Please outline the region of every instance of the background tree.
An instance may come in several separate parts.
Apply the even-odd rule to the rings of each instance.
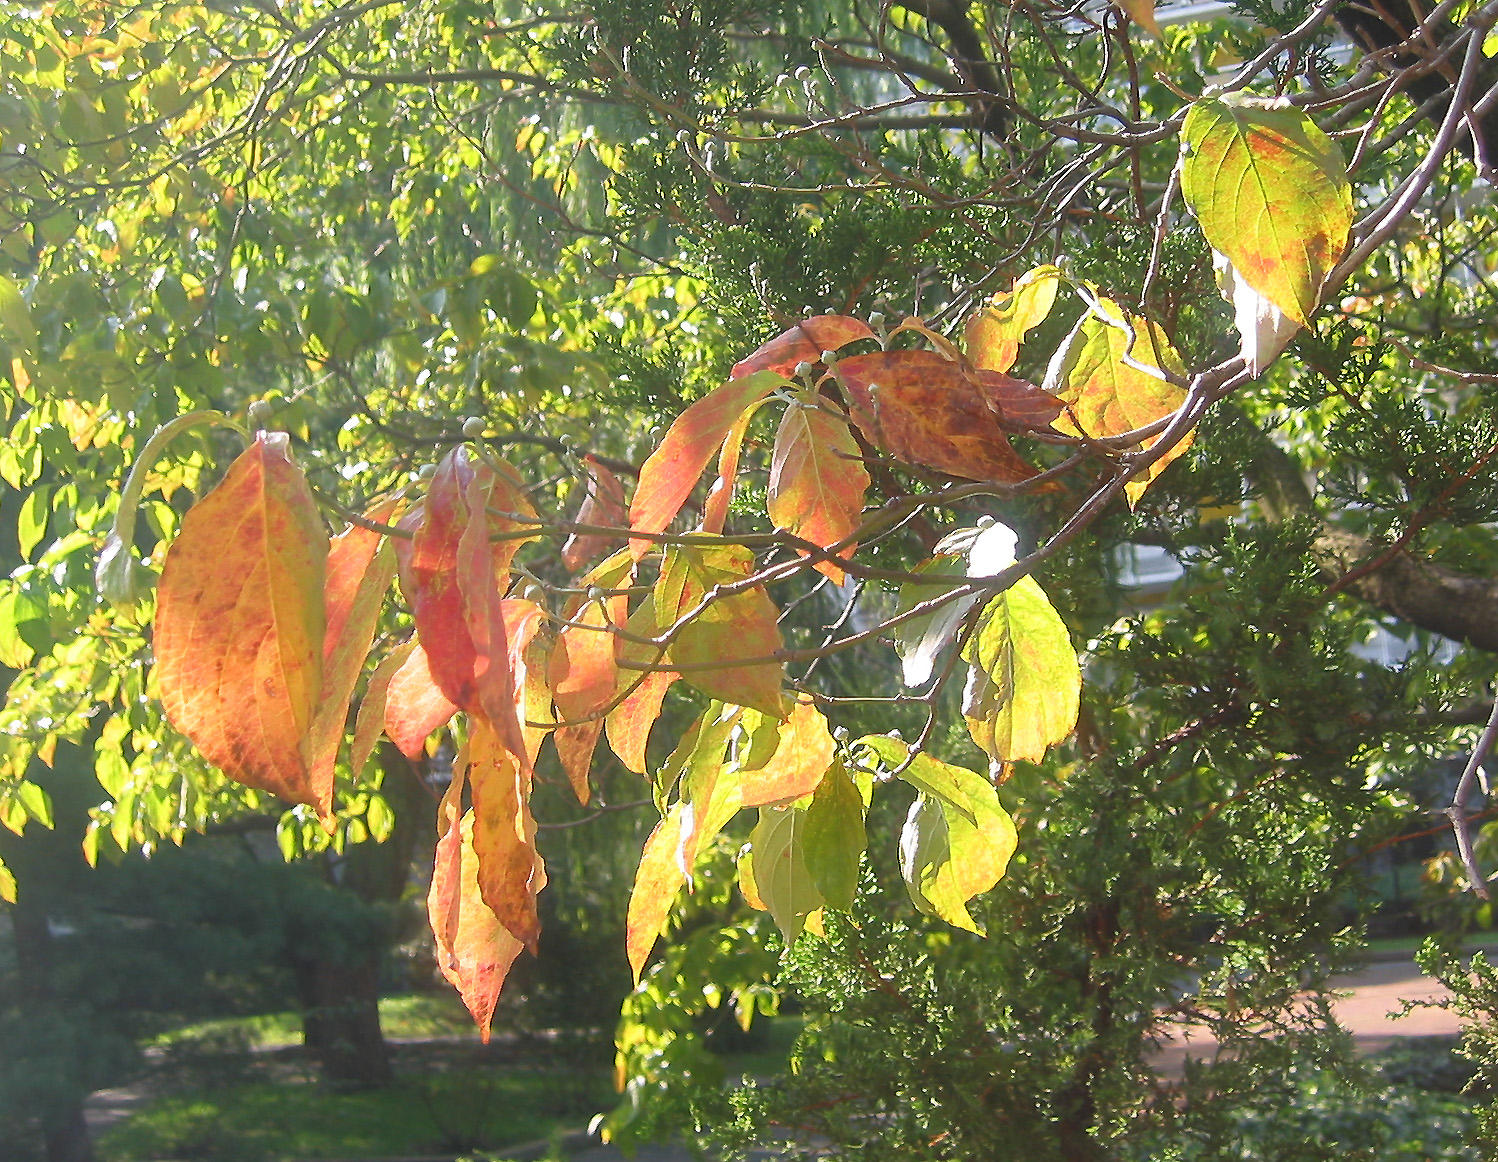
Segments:
[[[1223,1140],[1222,1107],[1249,1100],[1298,1039],[1265,1040],[1264,1024],[1314,1035],[1327,1019],[1294,999],[1351,943],[1335,905],[1352,850],[1391,834],[1418,764],[1466,745],[1486,714],[1494,644],[1491,206],[1471,191],[1487,155],[1492,7],[1441,5],[1378,53],[1349,60],[1331,45],[1330,2],[1154,31],[1154,13],[1040,4],[475,5],[438,1],[414,6],[74,4],[6,16],[17,60],[0,113],[7,190],[0,314],[16,400],[0,475],[26,494],[16,522],[24,559],[0,602],[13,631],[3,778],[21,828],[33,761],[93,729],[106,803],[95,809],[84,848],[149,846],[279,793],[302,802],[282,825],[292,848],[375,834],[366,762],[375,727],[413,757],[458,708],[459,777],[442,806],[432,917],[445,967],[484,1026],[505,968],[537,932],[532,777],[589,793],[589,757],[602,731],[623,765],[649,771],[661,821],[647,844],[625,937],[638,974],[693,859],[742,805],[759,809],[742,883],[791,943],[808,919],[830,939],[795,946],[807,992],[885,1038],[862,1048],[891,1084],[856,1084],[844,1113],[907,1111],[897,1142],[939,1157],[1003,1149],[982,1127],[995,1102],[1035,1150],[1086,1158]],[[283,661],[263,687],[222,684],[241,712],[265,691],[292,729],[246,742],[199,690],[224,676],[197,642],[235,571],[275,561],[274,601],[222,626],[224,650]],[[925,933],[916,913],[1013,934],[1004,951],[928,933],[883,950],[875,918],[844,921],[867,835],[866,877],[892,880],[896,829],[911,911],[891,923]],[[1245,1053],[1189,1081],[1185,1107],[1146,1060],[1152,1037],[1197,1018]],[[1118,585],[1119,550],[1164,547],[1189,570],[1181,599],[1140,615]],[[223,424],[288,431],[250,446],[218,429],[144,446],[150,428],[205,407]],[[172,543],[158,605],[131,605],[130,552]],[[672,1040],[624,1031],[622,1065],[648,1090]],[[969,1047],[961,1077],[912,1101],[924,1072],[955,1039]],[[1413,647],[1395,670],[1357,652],[1372,631],[1395,628]],[[338,767],[271,761],[336,743],[348,725],[354,745]],[[317,507],[353,527],[325,569]],[[636,1021],[669,989],[658,967],[637,993]],[[101,609],[87,574],[102,549],[101,581],[127,609]],[[350,687],[321,699],[314,672],[363,688],[347,724]],[[892,1023],[874,979],[924,1019]],[[230,787],[178,732],[257,789]],[[769,1003],[763,979],[743,979],[742,1005]],[[673,673],[666,727],[643,741]],[[190,530],[181,515],[226,470]],[[553,723],[557,759],[534,752]],[[401,599],[376,611],[393,571]],[[1452,809],[1465,841],[1468,788]]]

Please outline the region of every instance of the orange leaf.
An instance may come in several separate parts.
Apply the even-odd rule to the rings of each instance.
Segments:
[[[531,781],[529,770],[503,744],[488,722],[475,717],[468,747],[468,776],[474,812],[474,847],[479,859],[478,880],[482,897],[509,934],[532,949],[541,929],[535,899],[545,880],[544,868],[534,843],[535,823],[529,808]]]
[[[290,460],[285,433],[263,433],[231,466],[220,485],[189,510],[164,562],[155,627],[156,679],[168,719],[233,780],[329,812],[331,788],[315,788],[309,777],[305,744],[321,692],[325,619],[322,587],[329,541],[302,473]]]
[[[401,644],[380,660],[369,676],[364,694],[359,703],[353,739],[350,750],[350,768],[356,777],[360,774],[373,751],[384,724],[391,681],[416,647],[414,639]]]
[[[719,449],[743,412],[788,382],[783,377],[770,372],[762,372],[728,381],[691,405],[673,423],[657,449],[644,463],[629,515],[631,529],[655,534],[665,530],[681,509],[714,453]],[[633,539],[630,548],[637,561],[650,547],[649,540]]]
[[[802,695],[786,721],[780,728],[778,745],[768,761],[757,769],[742,771],[737,780],[743,807],[759,807],[790,801],[814,792],[832,763],[834,742],[825,718],[815,707],[809,697]]]
[[[657,623],[662,630],[684,616],[692,616],[676,633],[670,645],[670,658],[687,682],[708,695],[728,703],[752,707],[780,718],[783,714],[780,665],[773,661],[750,661],[769,657],[782,648],[776,610],[762,586],[756,585],[743,592],[717,597],[702,606],[708,592],[743,581],[753,569],[753,555],[738,545],[672,546],[668,551],[654,592]]]
[[[734,493],[740,455],[749,424],[763,401],[748,406],[740,415],[726,435],[719,454],[718,476],[710,490],[704,506],[701,528],[705,533],[722,534]]]
[[[870,479],[845,418],[831,413],[832,401],[819,400],[815,403],[793,402],[783,418],[775,440],[768,489],[768,514],[776,526],[825,548],[840,542],[856,531]],[[830,561],[818,560],[814,566],[839,585],[844,571]],[[843,554],[851,558],[856,546],[848,545]]]
[[[590,797],[589,778],[593,754],[604,726],[602,718],[576,725],[559,727],[555,734],[555,744],[559,758],[570,785],[581,804],[586,804]]]
[[[853,418],[867,439],[900,460],[933,468],[951,475],[981,481],[1017,482],[1033,476],[1035,471],[1014,452],[989,411],[980,389],[958,364],[930,351],[897,351],[850,357],[839,361],[835,372],[848,394]]]
[[[459,709],[441,691],[430,672],[428,656],[421,644],[413,639],[404,661],[387,681],[384,710],[384,731],[403,754],[414,761],[423,755],[426,740],[432,732],[447,724]]]
[[[529,726],[532,708],[542,717],[549,719],[550,692],[545,679],[549,666],[549,659],[542,649],[543,644],[537,635],[547,619],[546,611],[535,602],[517,598],[507,598],[500,604],[509,652],[509,669],[513,679],[515,694],[515,714],[521,728],[526,763],[532,767],[550,726]],[[534,642],[538,650],[531,650]]]
[[[609,703],[615,695],[617,670],[613,627],[624,625],[628,605],[624,595],[616,595],[585,603],[569,620],[572,624],[564,627],[558,635],[550,662],[550,678],[558,713],[562,722],[586,718]]]
[[[646,750],[650,729],[659,716],[665,694],[678,675],[664,671],[655,671],[646,674],[616,708],[607,715],[606,730],[610,747],[626,769],[641,775],[646,773]],[[621,672],[620,682],[635,683],[638,677],[633,671]]]
[[[433,874],[428,897],[428,912],[436,946],[436,961],[445,978],[457,989],[486,1044],[489,1040],[492,1018],[504,980],[524,945],[508,932],[482,898],[478,883],[478,863],[473,840],[473,814],[469,811],[459,823],[451,823],[437,845]]]
[[[615,474],[593,456],[588,454],[583,461],[587,475],[584,485],[584,498],[576,517],[577,524],[625,528],[628,523],[628,510],[622,485]],[[613,536],[591,533],[572,533],[564,544],[561,553],[562,562],[569,570],[578,571],[590,561],[610,551],[624,540],[623,535]]]
[[[333,540],[327,561],[324,599],[326,628],[323,651],[323,679],[319,705],[307,742],[309,776],[317,796],[331,796],[337,752],[345,732],[349,701],[373,639],[383,601],[395,571],[394,552],[382,533],[354,525]],[[369,511],[370,519],[384,524],[400,501],[393,499]]]
[[[998,293],[968,319],[965,328],[966,356],[975,367],[999,373],[1007,372],[1013,365],[1027,332],[1046,319],[1054,305],[1061,278],[1061,271],[1055,265],[1044,265],[1031,270],[1015,281],[1012,291]]]
[[[1057,416],[1064,410],[1064,405],[1053,395],[1035,384],[997,372],[980,370],[973,373],[973,378],[989,407],[1006,429],[1024,432],[1049,430]]]
[[[798,364],[804,362],[817,363],[823,351],[835,351],[857,340],[875,338],[874,332],[859,319],[841,315],[820,315],[806,319],[762,345],[751,355],[734,366],[732,373],[734,380],[765,369],[783,376],[791,375]]]
[[[650,952],[665,926],[673,903],[685,878],[678,857],[682,818],[682,806],[679,802],[662,818],[646,841],[636,873],[627,911],[626,928],[627,955],[637,984]]]

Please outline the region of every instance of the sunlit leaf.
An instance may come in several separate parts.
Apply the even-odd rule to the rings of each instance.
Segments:
[[[744,807],[758,807],[799,799],[815,790],[832,763],[834,743],[827,721],[808,696],[802,694],[784,723],[775,723],[777,746],[761,765],[737,771],[736,780]]]
[[[678,857],[683,808],[679,802],[662,818],[646,841],[634,880],[626,916],[626,949],[636,983],[650,953],[666,924],[672,904],[685,878]]]
[[[1154,0],[1113,0],[1114,4],[1137,24],[1158,39],[1162,37],[1161,30],[1156,17],[1156,6]]]
[[[759,821],[751,834],[752,880],[758,895],[775,920],[787,945],[792,944],[804,928],[807,916],[827,903],[816,885],[806,861],[806,810],[792,807],[761,808]]]
[[[789,381],[769,370],[740,378],[734,378],[693,403],[673,423],[658,447],[644,463],[629,514],[631,528],[637,531],[655,533],[664,531],[682,508],[712,456],[717,452],[743,412]],[[633,539],[630,547],[637,560],[650,548],[649,540]]]
[[[659,716],[666,692],[677,677],[674,673],[658,671],[641,676],[634,671],[621,671],[620,682],[630,684],[632,689],[606,718],[606,734],[611,748],[625,768],[637,774],[646,773],[646,749],[651,728]]]
[[[583,458],[586,478],[583,484],[584,496],[576,516],[576,524],[621,528],[628,526],[628,509],[622,484],[613,472],[591,454]],[[562,563],[570,570],[579,570],[590,561],[611,551],[625,540],[622,533],[615,536],[593,533],[574,533],[568,537],[561,550]]]
[[[189,511],[163,565],[155,627],[156,680],[166,715],[211,762],[239,781],[328,813],[332,788],[311,785],[304,745],[321,694],[324,632],[323,577],[329,541],[304,478],[288,457],[289,440],[283,433],[262,434],[232,465],[220,484]]]
[[[840,360],[835,371],[848,396],[852,418],[868,441],[898,459],[963,478],[985,481],[1016,482],[1032,477],[1035,471],[1014,452],[986,404],[981,390],[959,365],[935,352],[914,350],[871,353]]]
[[[819,399],[793,401],[783,417],[774,444],[767,498],[768,514],[776,526],[826,549],[845,540],[857,530],[870,479],[845,418],[835,412],[832,402]],[[844,571],[833,562],[818,559],[813,566],[840,585]],[[857,545],[847,545],[841,554],[851,558]]]
[[[1003,877],[1016,846],[1016,831],[1011,818],[999,802],[994,787],[975,773],[963,771],[959,790],[967,810],[956,810],[948,800],[919,793],[908,814],[900,839],[900,867],[913,903],[923,912],[936,916],[955,926],[983,935],[983,929],[974,920],[966,906],[974,897],[992,888]]]
[[[1306,326],[1319,305],[1326,278],[1346,248],[1352,220],[1351,190],[1340,149],[1301,111],[1285,103],[1232,94],[1196,100],[1182,126],[1181,188],[1211,248],[1225,256],[1239,278],[1298,324]]]
[[[1047,264],[1033,269],[1016,280],[1012,290],[996,294],[967,320],[964,333],[965,355],[976,368],[1001,373],[1009,371],[1029,330],[1043,322],[1054,305],[1061,280],[1061,271],[1056,266]]]
[[[859,790],[841,763],[834,763],[820,782],[806,813],[804,829],[806,867],[816,889],[829,907],[845,910],[851,907],[857,888],[860,861],[867,843],[864,822],[864,802]]]
[[[1127,316],[1109,300],[1101,300],[1082,318],[1057,353],[1049,371],[1046,386],[1068,405],[1068,412],[1056,420],[1054,426],[1063,433],[1094,438],[1115,436],[1141,428],[1174,412],[1185,402],[1186,391],[1167,380],[1162,369],[1184,375],[1184,364],[1159,328],[1136,316]],[[1136,504],[1150,482],[1190,447],[1193,434],[1189,433],[1124,487],[1131,507]],[[1140,442],[1148,449],[1160,438],[1154,435]]]
[[[474,847],[479,860],[478,880],[482,897],[504,928],[522,944],[533,947],[541,929],[535,899],[545,880],[544,868],[534,843],[535,825],[529,806],[531,783],[529,772],[483,719],[474,719],[468,747],[468,777],[472,797],[474,821]]]
[[[971,664],[962,710],[974,741],[997,762],[1040,761],[1049,747],[1066,738],[1076,726],[1081,681],[1079,664],[1067,628],[1034,579],[1025,576],[986,606],[962,654]]]
[[[1213,262],[1220,292],[1233,307],[1235,326],[1241,337],[1240,354],[1253,375],[1259,376],[1288,345],[1300,329],[1299,324],[1239,277],[1225,256],[1213,251]]]
[[[457,712],[457,707],[444,695],[431,674],[427,654],[419,642],[413,641],[399,666],[387,679],[383,715],[384,731],[405,756],[415,761],[424,754],[426,741],[432,732],[446,725]]]
[[[862,321],[848,316],[828,314],[810,317],[765,343],[749,356],[734,366],[732,374],[735,379],[765,370],[788,377],[801,362],[817,363],[823,351],[836,351],[855,341],[875,338],[874,332]]]

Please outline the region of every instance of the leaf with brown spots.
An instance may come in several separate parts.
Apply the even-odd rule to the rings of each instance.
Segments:
[[[867,439],[897,459],[967,479],[1015,483],[1035,475],[1034,469],[1015,453],[990,412],[983,393],[959,364],[931,351],[896,351],[849,357],[838,362],[835,374],[846,390],[853,419]]]
[[[230,467],[222,482],[189,511],[166,557],[159,586],[155,628],[156,680],[168,720],[194,742],[202,755],[236,781],[329,813],[332,786],[313,786],[305,744],[321,697],[326,619],[323,588],[328,539],[303,474],[289,459],[289,439],[284,433],[263,433]]]

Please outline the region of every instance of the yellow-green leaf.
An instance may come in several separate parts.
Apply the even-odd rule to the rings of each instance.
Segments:
[[[1061,278],[1060,268],[1048,264],[1035,268],[1016,280],[1012,290],[996,294],[968,320],[965,330],[965,355],[977,368],[1006,373],[1013,365],[1027,332],[1045,319],[1054,305]]]
[[[984,932],[966,908],[969,901],[992,888],[1004,875],[1018,839],[1012,819],[1000,804],[993,786],[979,776],[966,771],[960,786],[967,812],[960,811],[944,800],[920,793],[910,811],[900,839],[900,866],[913,902],[921,911],[983,936]]]
[[[844,910],[850,908],[857,888],[860,860],[867,843],[864,819],[864,802],[861,793],[841,763],[834,763],[822,779],[807,810],[804,824],[805,862],[813,884],[828,906]]]
[[[804,928],[807,916],[821,908],[825,901],[814,880],[806,860],[806,811],[792,807],[761,808],[759,821],[751,834],[752,880],[759,897],[770,912],[788,945],[794,942]]]
[[[1239,278],[1300,325],[1306,326],[1319,304],[1326,278],[1345,250],[1352,220],[1351,190],[1340,150],[1304,113],[1283,103],[1235,95],[1197,100],[1182,125],[1181,181],[1184,198],[1199,222],[1209,245],[1227,258]]]

